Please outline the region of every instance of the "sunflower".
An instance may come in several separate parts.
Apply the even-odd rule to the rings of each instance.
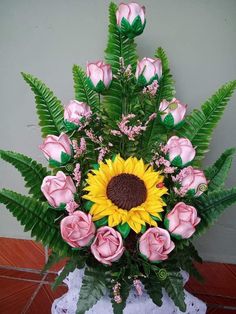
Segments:
[[[162,195],[167,193],[167,188],[162,185],[164,177],[162,176],[149,165],[145,165],[142,159],[139,160],[134,157],[130,157],[126,160],[117,155],[113,161],[110,159],[105,162],[100,162],[98,170],[93,170],[89,173],[86,181],[88,185],[83,189],[88,192],[83,198],[92,202],[93,204],[90,210],[93,220],[96,221],[108,216],[108,225],[111,227],[126,223],[137,233],[141,232],[142,225],[145,227],[146,223],[153,226],[157,226],[155,218],[161,219],[160,213],[166,205],[162,199]]]

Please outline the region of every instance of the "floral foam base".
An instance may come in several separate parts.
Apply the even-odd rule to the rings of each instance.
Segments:
[[[163,289],[163,297],[162,299],[163,303],[161,307],[157,307],[152,301],[144,289],[142,296],[138,296],[136,290],[132,289],[127,300],[125,309],[124,310],[124,314],[138,314],[136,313],[145,314],[175,314],[173,313],[179,314],[183,313],[175,306],[172,300],[168,297],[167,293]],[[61,297],[55,300],[52,305],[51,314],[61,314],[65,313],[70,314],[76,314],[77,304],[78,298],[83,276],[83,270],[76,269],[68,275],[64,282],[68,287],[68,292]],[[184,291],[185,295],[186,311],[185,313],[194,314],[205,314],[207,309],[206,304],[185,290]],[[112,314],[113,312],[112,305],[108,296],[105,296],[99,300],[86,314],[96,314],[100,313],[107,314]],[[184,283],[188,282],[189,276],[186,272],[181,272],[184,279]]]

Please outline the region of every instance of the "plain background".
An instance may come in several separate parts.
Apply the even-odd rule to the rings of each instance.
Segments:
[[[0,133],[0,148],[21,152],[44,163],[44,159],[38,149],[41,139],[35,109],[33,95],[20,76],[21,71],[31,73],[45,82],[65,104],[73,97],[72,64],[79,64],[85,66],[86,62],[102,59],[107,37],[108,11],[108,1],[56,0],[0,0],[0,102],[1,106]],[[189,105],[189,111],[198,106],[225,82],[236,78],[236,0],[145,0],[141,2],[146,6],[147,22],[144,34],[137,38],[139,57],[147,56],[152,57],[156,48],[160,45],[167,51],[176,83],[177,97]],[[236,206],[227,210],[211,230],[196,243],[205,260],[220,261],[236,263]],[[235,94],[212,138],[211,149],[206,158],[205,165],[213,162],[225,149],[236,145],[235,119],[236,115],[236,96]],[[25,233],[15,218],[14,219],[1,204],[0,236],[23,238],[30,238],[29,234]],[[1,186],[25,193],[22,180],[14,168],[1,161],[0,170]],[[236,184],[236,163],[234,162],[232,172],[226,185],[231,186]]]

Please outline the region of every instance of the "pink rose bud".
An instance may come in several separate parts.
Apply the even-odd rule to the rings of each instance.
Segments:
[[[116,12],[116,17],[117,23],[121,32],[125,35],[130,38],[134,38],[135,36],[140,35],[143,31],[146,23],[145,16],[145,7],[138,4],[134,2],[126,4],[122,3],[121,3],[118,8]]]
[[[58,171],[56,175],[57,176],[46,176],[43,180],[41,187],[41,190],[50,205],[54,207],[58,207],[62,204],[66,204],[71,201],[74,200],[74,193],[76,192],[76,188],[70,176],[66,176],[62,171]]]
[[[180,172],[178,176],[178,180],[181,186],[181,189],[187,192],[188,194],[196,196],[196,197],[201,195],[201,194],[207,190],[207,185],[208,183],[203,171],[196,169],[191,166],[190,166],[186,168],[185,168]]]
[[[39,146],[40,150],[42,150],[42,151],[44,155],[49,161],[49,162],[53,167],[54,163],[57,167],[58,165],[67,163],[71,158],[72,154],[72,143],[69,138],[66,134],[62,133],[59,137],[54,135],[48,135],[45,139],[42,145]]]
[[[170,235],[167,230],[157,227],[152,227],[147,230],[140,238],[139,243],[139,247],[140,253],[144,256],[149,260],[153,262],[159,262],[168,259],[168,254],[173,250],[175,246],[173,241],[171,241]]]
[[[85,214],[84,212],[80,211],[75,211],[74,213],[62,219],[60,225],[61,233],[62,237],[70,246],[79,248],[80,247],[88,246],[90,242],[93,238],[94,237],[96,228],[93,222],[90,214]]]
[[[112,81],[112,72],[111,68],[109,64],[105,64],[103,61],[99,61],[95,63],[89,63],[87,64],[87,68],[86,70],[88,79],[88,83],[91,89],[92,89],[99,93],[103,92],[106,89],[108,89]]]
[[[78,100],[71,100],[67,106],[65,107],[64,114],[64,118],[65,122],[68,122],[74,124],[76,128],[77,127],[80,125],[81,119],[85,118],[86,119],[90,117],[92,113],[89,106],[86,103],[77,101]]]
[[[194,234],[196,225],[199,224],[200,220],[201,220],[197,215],[197,211],[195,207],[188,205],[183,202],[178,202],[175,206],[167,215],[165,219],[165,224],[168,230],[171,234],[177,238],[184,239],[190,238],[190,237]]]
[[[140,61],[138,61],[136,71],[136,78],[138,82],[138,84],[142,86],[149,85],[155,80],[159,80],[162,75],[162,64],[160,59],[153,59],[145,57]]]
[[[168,158],[172,165],[177,167],[181,167],[185,166],[193,160],[195,156],[196,152],[192,145],[192,143],[186,138],[180,138],[176,136],[172,136],[168,141],[165,147],[166,149]]]
[[[125,249],[123,245],[122,237],[121,236],[119,232],[112,228],[107,226],[105,226],[98,229],[97,232],[96,236],[91,246],[91,249],[92,253],[96,259],[100,262],[111,266],[112,262],[116,261],[122,256]]]
[[[159,112],[160,110],[160,116],[162,121],[165,126],[169,128],[176,127],[180,126],[185,117],[187,108],[187,105],[183,104],[178,100],[174,97],[171,102],[164,100],[160,103]]]

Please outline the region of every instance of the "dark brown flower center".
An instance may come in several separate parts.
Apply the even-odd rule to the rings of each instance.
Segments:
[[[112,202],[114,204],[118,207],[122,209],[129,210],[133,208],[142,204],[146,200],[147,196],[147,190],[143,180],[132,174],[123,173],[112,178],[108,184],[106,192],[108,197]]]

